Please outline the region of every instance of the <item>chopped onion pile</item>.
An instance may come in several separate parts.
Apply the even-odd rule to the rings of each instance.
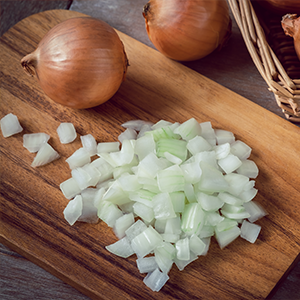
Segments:
[[[174,263],[180,271],[200,256],[206,255],[213,235],[222,249],[239,236],[254,244],[262,228],[254,222],[267,214],[265,210],[253,200],[257,193],[254,180],[258,175],[258,169],[254,161],[250,160],[251,148],[243,142],[235,139],[233,133],[225,130],[213,129],[210,122],[198,123],[193,117],[183,123],[172,123],[162,120],[154,124],[138,120],[128,122],[122,125],[126,128],[120,135],[118,142],[97,143],[91,135],[81,136],[82,148],[78,149],[66,160],[71,170],[71,177],[59,185],[65,197],[70,200],[64,210],[65,219],[71,226],[77,221],[94,223],[102,219],[114,232],[119,241],[105,247],[108,251],[124,258],[136,254],[138,271],[147,274],[143,282],[154,291],[159,291],[169,278],[168,274]]]
[[[10,113],[6,115],[0,120],[1,125],[1,129],[2,133],[5,138],[21,132],[23,131],[23,129],[18,120],[17,116],[11,113]]]

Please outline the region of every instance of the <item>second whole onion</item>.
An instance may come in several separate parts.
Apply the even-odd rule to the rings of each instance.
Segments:
[[[25,56],[20,62],[28,75],[35,76],[46,95],[56,102],[68,107],[79,109],[83,109],[93,107],[102,104],[111,98],[117,91],[124,80],[127,72],[128,62],[123,43],[114,29],[106,23],[98,19],[89,17],[75,17],[62,22],[55,26],[43,37],[35,51]]]
[[[229,14],[229,9],[226,0],[150,0],[144,7],[143,13],[149,38],[155,47],[166,56],[172,59],[180,61],[191,61],[203,58],[224,45],[228,39],[231,33],[231,20]]]

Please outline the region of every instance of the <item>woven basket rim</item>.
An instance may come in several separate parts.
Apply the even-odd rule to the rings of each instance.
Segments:
[[[280,61],[268,43],[263,28],[260,23],[257,15],[252,5],[251,0],[228,0],[229,5],[236,22],[239,28],[249,53],[256,67],[268,86],[268,90],[274,94],[277,104],[281,109],[285,116],[290,121],[300,123],[300,79],[291,79],[282,65]]]

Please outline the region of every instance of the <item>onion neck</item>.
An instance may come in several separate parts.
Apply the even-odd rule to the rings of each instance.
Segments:
[[[36,51],[33,52],[27,55],[21,59],[21,64],[23,68],[27,75],[32,76],[36,75],[36,71],[35,71],[37,64],[37,56]]]

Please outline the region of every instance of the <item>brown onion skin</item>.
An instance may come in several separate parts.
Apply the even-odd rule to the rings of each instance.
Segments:
[[[150,40],[157,49],[166,56],[172,59],[180,61],[191,61],[200,59],[206,56],[218,48],[223,46],[231,34],[231,20],[229,14],[229,9],[226,0],[150,0],[144,7],[143,15],[145,19],[146,29]]]
[[[294,45],[295,51],[299,60],[300,60],[300,16],[297,16],[297,14],[288,14],[284,15],[281,22],[284,33],[288,36],[292,37],[294,40]]]
[[[89,17],[79,17],[66,20],[53,27],[43,38],[38,45],[35,51],[22,58],[21,63],[26,72],[31,76],[35,75],[41,87],[47,96],[56,102],[68,107],[79,109],[90,108],[102,104],[111,98],[117,91],[124,80],[127,72],[128,61],[123,44],[115,30],[109,25],[101,20]]]
[[[295,13],[300,14],[300,1],[298,0],[251,0],[258,4],[264,8],[269,10],[274,13],[281,15],[287,14],[290,13]]]

